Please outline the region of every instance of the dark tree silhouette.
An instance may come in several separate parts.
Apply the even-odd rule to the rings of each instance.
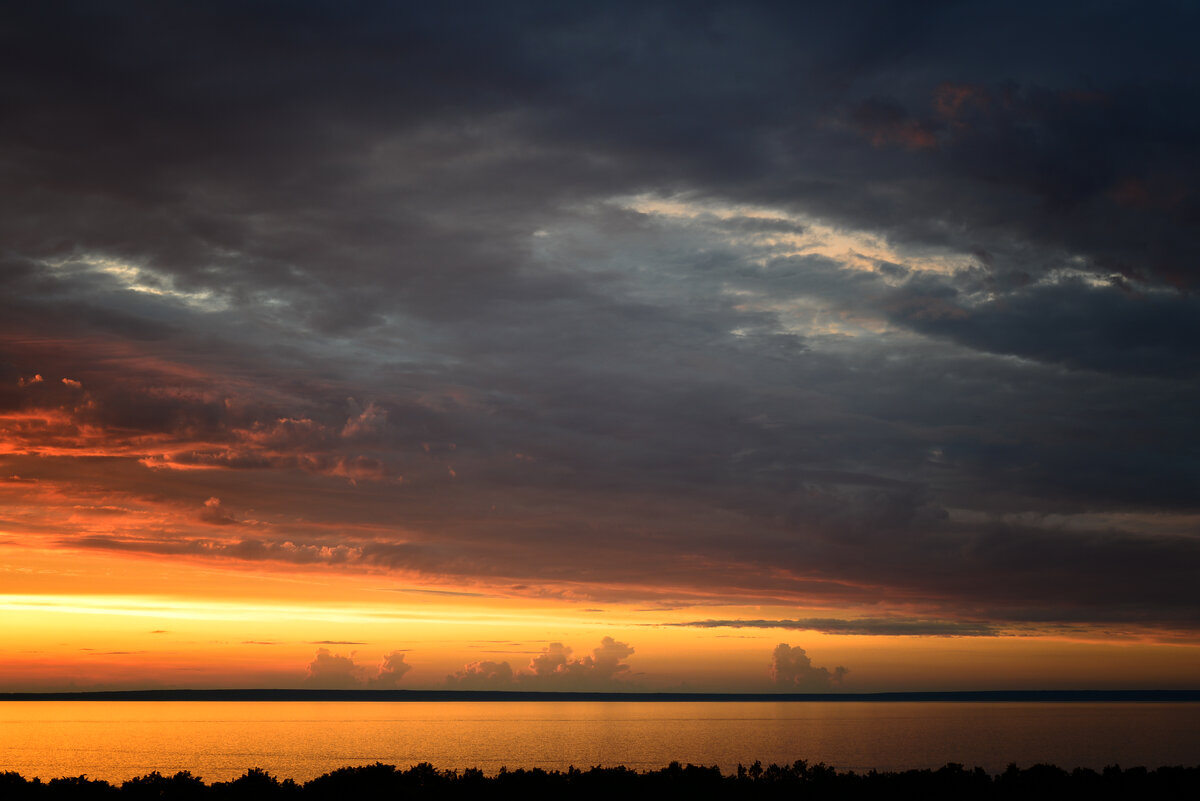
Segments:
[[[456,800],[519,797],[528,801],[566,797],[583,801],[607,801],[628,797],[668,797],[702,801],[706,799],[787,799],[853,801],[860,799],[945,801],[964,799],[991,801],[1042,799],[1104,801],[1108,799],[1200,799],[1200,767],[1121,768],[1113,765],[1100,772],[1080,767],[1070,772],[1053,765],[1039,764],[1023,769],[1013,764],[996,776],[952,762],[936,770],[912,770],[896,772],[839,773],[831,766],[799,760],[789,765],[741,765],[728,776],[714,767],[673,762],[662,769],[640,772],[624,767],[569,768],[565,771],[536,768],[502,769],[490,778],[478,769],[440,770],[425,762],[403,769],[381,763],[341,768],[302,784],[289,779],[280,780],[258,767],[231,781],[208,784],[186,771],[167,778],[156,772],[115,785],[83,776],[27,780],[14,771],[0,773],[0,798],[4,801],[351,801],[359,798]]]

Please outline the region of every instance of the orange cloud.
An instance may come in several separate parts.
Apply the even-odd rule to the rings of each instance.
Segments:
[[[203,510],[200,516],[202,521],[216,525],[235,525],[238,521],[229,514],[223,507],[220,498],[214,496],[205,501]]]

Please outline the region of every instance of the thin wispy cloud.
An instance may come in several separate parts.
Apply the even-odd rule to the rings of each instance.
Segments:
[[[964,622],[948,620],[923,620],[876,618],[852,619],[813,618],[807,619],[756,620],[752,619],[722,620],[711,619],[694,621],[655,624],[664,626],[694,628],[727,628],[782,629],[846,635],[969,637],[984,636],[999,636],[1003,630],[991,624]]]

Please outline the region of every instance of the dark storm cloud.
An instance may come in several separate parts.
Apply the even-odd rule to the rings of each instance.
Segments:
[[[127,534],[62,536],[69,546],[501,579],[580,597],[767,596],[793,603],[874,603],[898,595],[966,633],[984,610],[1000,620],[1195,626],[1197,455],[1197,127],[1193,9],[1113,4],[1078,8],[708,3],[440,5],[46,3],[5,10],[0,32],[0,177],[0,429],[8,446],[0,473],[95,495],[103,488],[180,512],[180,522]]]

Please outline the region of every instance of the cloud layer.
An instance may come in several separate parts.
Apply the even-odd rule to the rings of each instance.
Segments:
[[[927,622],[893,634],[983,633],[997,626],[1098,626],[1151,633],[1200,631],[1198,353],[1200,110],[1192,8],[1106,4],[1083,10],[1017,3],[998,10],[952,4],[844,9],[745,3],[421,7],[214,3],[190,8],[149,4],[127,14],[44,2],[7,13],[0,37],[0,177],[0,524],[19,544],[407,576],[574,598],[762,603],[847,610],[839,633],[881,630],[884,612]],[[529,675],[621,678],[616,642],[580,659],[548,651]],[[320,681],[360,681],[348,657],[317,654]],[[512,668],[481,661],[456,681],[507,683]]]

